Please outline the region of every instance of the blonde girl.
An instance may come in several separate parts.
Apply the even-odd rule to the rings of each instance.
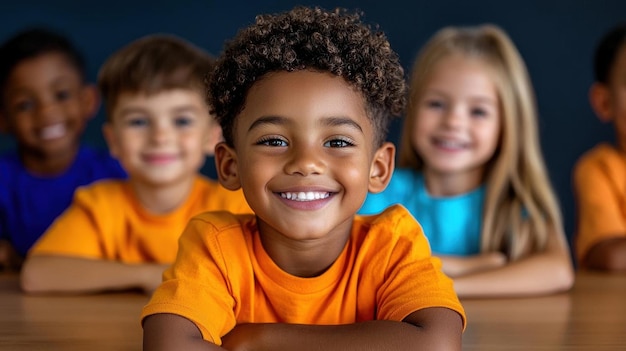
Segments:
[[[537,116],[533,90],[524,62],[512,41],[502,29],[493,24],[470,27],[446,27],[437,32],[421,50],[412,70],[409,101],[398,157],[399,166],[385,192],[369,196],[359,213],[375,213],[394,203],[404,204],[422,225],[434,253],[442,259],[444,271],[454,278],[456,292],[463,297],[477,297],[548,294],[569,289],[573,283],[573,270],[557,199],[550,184],[540,147],[537,128]]]

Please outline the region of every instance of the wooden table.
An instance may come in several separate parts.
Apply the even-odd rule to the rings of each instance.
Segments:
[[[535,298],[479,299],[463,300],[469,321],[463,340],[464,350],[497,351],[518,350],[588,350],[593,351],[626,350],[626,275],[578,272],[575,287],[569,293]],[[141,350],[142,331],[139,320],[139,314],[148,297],[138,293],[117,293],[82,296],[26,296],[19,291],[17,277],[13,275],[0,275],[0,350],[120,350]]]
[[[76,296],[30,296],[22,294],[19,289],[18,277],[14,275],[0,275],[0,350],[20,351],[25,350],[42,350],[123,351],[142,350],[142,330],[139,319],[141,308],[148,302],[148,297],[139,293],[118,293]]]
[[[577,272],[575,286],[567,293],[543,297],[527,298],[487,299],[467,299],[462,301],[468,318],[468,324],[463,339],[463,350],[497,351],[520,350],[576,350],[603,351],[626,350],[626,274],[595,273],[589,272]]]

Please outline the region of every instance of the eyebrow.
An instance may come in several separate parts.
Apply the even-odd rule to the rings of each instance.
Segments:
[[[353,120],[349,118],[345,117],[327,117],[322,119],[321,124],[325,126],[347,126],[356,130],[363,133],[361,126]],[[290,124],[289,120],[286,118],[278,116],[263,116],[253,122],[247,131],[250,131],[263,125],[269,124],[270,125],[281,125]]]
[[[495,100],[490,97],[482,95],[477,95],[479,96],[470,96],[470,101],[482,103],[486,103],[494,105],[497,105],[497,100]],[[433,89],[426,91],[426,94],[432,94],[443,97],[448,98],[449,94],[445,93],[445,92]]]
[[[123,109],[119,111],[119,115],[124,116],[134,113],[148,113],[149,109],[139,106],[132,106],[124,108]],[[180,106],[175,107],[169,111],[175,113],[189,112],[193,112],[197,111],[197,108],[192,105],[182,105]]]
[[[281,125],[288,124],[288,123],[287,119],[279,116],[263,116],[253,122],[248,129],[248,132],[263,125]]]

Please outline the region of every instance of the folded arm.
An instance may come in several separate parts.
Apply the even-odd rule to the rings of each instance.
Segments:
[[[118,290],[137,289],[150,293],[160,284],[163,272],[167,266],[162,264],[127,264],[115,261],[64,256],[44,255],[36,255],[27,258],[21,272],[21,288],[28,293],[87,293]]]
[[[468,256],[438,256],[442,262],[442,269],[449,277],[453,278],[478,272],[488,270],[499,268],[505,265],[508,260],[504,254],[497,252],[489,253]]]
[[[529,296],[549,294],[568,290],[573,285],[574,279],[573,268],[567,243],[563,233],[557,230],[552,230],[549,235],[548,242],[544,251],[532,254],[528,257],[494,268],[464,275],[454,278],[454,286],[459,297],[494,297],[517,296]]]
[[[228,334],[223,337],[223,348],[202,340],[200,332],[192,322],[180,316],[169,314],[158,314],[147,317],[144,322],[144,350],[215,350],[226,349],[232,351],[294,350],[301,351],[315,350],[342,351],[357,350],[361,351],[374,350],[461,350],[462,318],[457,312],[446,308],[427,308],[413,313],[402,322],[392,321],[373,321],[341,325],[310,325],[277,323],[243,324],[238,325]]]

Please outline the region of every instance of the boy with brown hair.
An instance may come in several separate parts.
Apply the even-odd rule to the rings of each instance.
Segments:
[[[209,99],[224,132],[224,141],[216,146],[216,162],[220,183],[232,190],[242,189],[255,214],[237,215],[224,212],[207,212],[193,218],[180,238],[179,254],[173,266],[164,273],[164,281],[143,311],[144,350],[417,350],[460,350],[465,316],[450,279],[441,272],[441,262],[430,254],[428,243],[417,222],[402,206],[392,207],[378,216],[355,216],[368,191],[381,192],[389,182],[394,166],[394,144],[385,141],[390,118],[403,112],[406,88],[400,61],[382,32],[373,32],[358,16],[339,9],[333,12],[301,6],[283,14],[258,16],[255,24],[243,30],[227,45],[209,82]]]
[[[200,175],[198,171],[221,137],[221,129],[214,120],[205,102],[204,78],[214,68],[214,58],[181,38],[169,35],[153,35],[136,40],[112,55],[104,64],[99,75],[99,86],[104,96],[107,115],[104,134],[112,154],[119,159],[129,178],[123,181],[102,181],[78,190],[71,206],[50,228],[31,251],[22,270],[21,283],[25,292],[88,292],[137,288],[149,293],[160,283],[163,270],[175,260],[179,235],[192,215],[209,210],[225,210],[245,214],[250,210],[241,192],[230,192],[214,181]]]

